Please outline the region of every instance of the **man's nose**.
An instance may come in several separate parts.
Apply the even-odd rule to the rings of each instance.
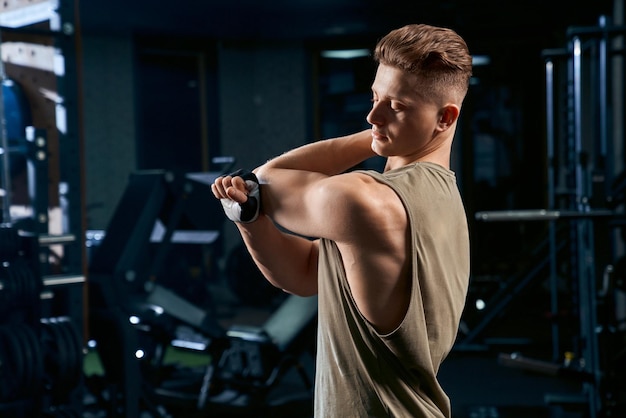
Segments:
[[[380,125],[384,123],[384,119],[381,111],[377,104],[375,104],[377,103],[373,104],[372,108],[366,117],[367,122],[372,125]]]

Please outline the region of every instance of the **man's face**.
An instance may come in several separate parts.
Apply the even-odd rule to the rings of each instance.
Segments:
[[[376,76],[372,86],[373,99],[371,112],[367,115],[367,120],[372,126],[373,135],[372,148],[377,154],[387,157],[400,157],[410,162],[427,154],[433,147],[437,134],[436,128],[439,117],[439,107],[434,98],[424,97],[420,91],[420,85],[418,77],[391,66],[380,65],[377,70]]]

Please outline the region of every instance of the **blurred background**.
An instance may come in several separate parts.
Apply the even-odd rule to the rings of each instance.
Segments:
[[[468,301],[455,347],[439,376],[452,400],[453,417],[625,417],[626,299],[624,244],[624,73],[624,0],[601,0],[579,5],[564,1],[465,1],[293,0],[167,1],[12,0],[0,2],[2,222],[0,233],[0,414],[7,417],[305,417],[310,416],[315,334],[316,299],[290,297],[266,284],[208,189],[214,177],[241,167],[250,169],[293,147],[366,128],[375,67],[370,56],[376,41],[392,29],[411,22],[448,26],[464,37],[474,58],[474,73],[455,139],[452,162],[466,206],[472,240],[472,274]],[[363,168],[381,169],[381,160],[364,161]]]

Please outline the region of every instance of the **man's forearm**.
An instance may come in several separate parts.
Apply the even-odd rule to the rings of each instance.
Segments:
[[[305,199],[313,197],[306,192],[314,190],[312,186],[325,179],[344,172],[376,154],[371,149],[372,138],[370,130],[365,130],[354,134],[338,138],[323,140],[302,146],[279,156],[254,170],[262,186],[261,193],[262,211],[273,220],[289,230],[306,236],[315,235],[315,231],[310,229],[308,223],[303,221],[306,207],[312,203]]]
[[[318,244],[306,238],[285,232],[276,226],[276,222],[296,233],[304,234],[308,229],[306,222],[302,222],[303,208],[307,203],[303,199],[302,192],[315,181],[344,172],[376,154],[371,149],[371,130],[365,131],[342,137],[315,142],[290,151],[270,161],[254,170],[261,184],[261,214],[253,223],[236,223],[243,239],[256,264],[267,279],[273,284],[289,292],[303,296],[317,293],[317,272]],[[239,196],[233,194],[229,197],[239,202],[246,200],[241,191]]]
[[[317,293],[317,256],[318,248],[316,243],[305,238],[281,231],[272,221],[269,217],[262,215],[254,222],[249,224],[236,224],[247,247],[256,264],[267,280],[275,286],[288,292],[302,296],[309,296]]]
[[[351,135],[314,142],[300,147],[290,151],[269,161],[254,171],[261,177],[270,170],[277,169],[289,169],[320,173],[330,176],[341,173],[376,155],[371,148],[371,130],[368,129]]]

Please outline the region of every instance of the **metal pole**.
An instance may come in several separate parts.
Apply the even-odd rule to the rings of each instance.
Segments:
[[[599,72],[598,76],[599,88],[599,132],[601,160],[602,166],[605,170],[605,176],[611,173],[607,166],[609,159],[607,159],[608,145],[608,112],[607,105],[608,101],[607,86],[607,35],[605,31],[599,41],[599,54],[598,58]],[[604,196],[608,196],[611,184],[611,179],[606,178],[605,185],[607,189]],[[599,21],[600,28],[606,28],[606,17],[602,16]]]
[[[594,382],[585,385],[589,402],[589,418],[595,418],[599,410],[599,397],[597,377],[598,369],[598,360],[596,330],[596,310],[595,269],[593,249],[593,224],[591,220],[583,219],[575,222],[577,227],[576,248],[578,272],[580,329],[582,342],[582,354],[585,370],[594,376]],[[579,37],[573,37],[573,107],[574,113],[573,118],[575,154],[577,159],[576,168],[576,202],[580,212],[589,212],[589,200],[587,182],[586,167],[587,161],[583,160],[582,129],[582,46]]]
[[[2,149],[2,173],[1,186],[3,191],[2,202],[2,218],[0,221],[3,224],[8,224],[11,220],[10,212],[11,200],[11,188],[9,152],[9,147],[6,128],[6,119],[5,114],[3,88],[6,77],[4,63],[0,57],[0,145]],[[1,49],[2,41],[1,30],[0,33],[0,51]]]
[[[583,177],[582,144],[582,48],[580,39],[576,36],[573,40],[573,97],[573,125],[574,155],[576,159],[575,180],[575,193],[577,210],[582,211],[586,209],[586,202],[587,204],[585,185],[586,183]]]
[[[554,184],[555,179],[554,168],[555,163],[554,156],[554,90],[554,64],[552,60],[548,59],[545,64],[546,84],[546,100],[547,156],[548,209],[555,209]],[[557,260],[556,245],[556,227],[555,222],[549,221],[549,260],[551,303],[551,313],[553,318],[551,327],[552,333],[552,353],[553,361],[558,361],[560,356],[559,331],[557,316],[558,314],[558,281],[556,269]]]

